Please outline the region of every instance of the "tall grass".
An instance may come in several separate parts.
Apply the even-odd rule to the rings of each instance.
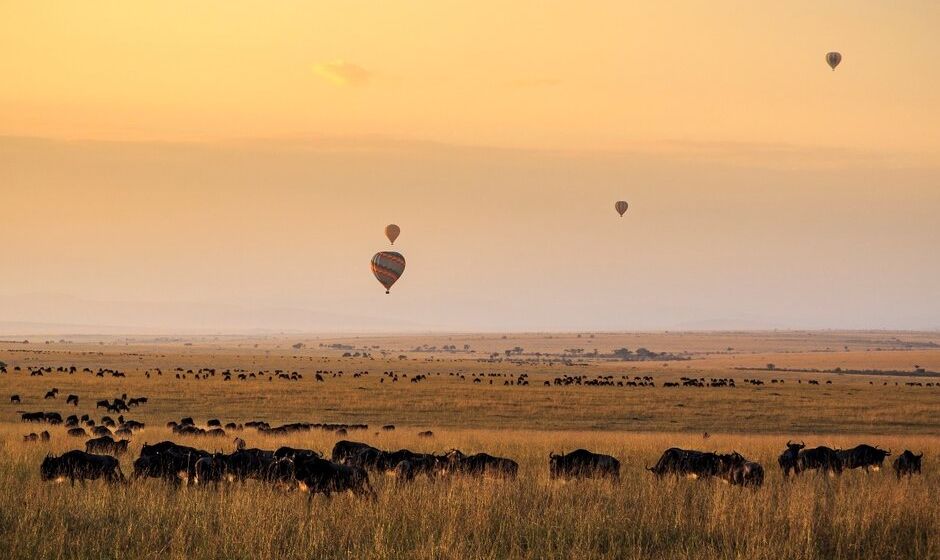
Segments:
[[[411,433],[368,435],[360,438],[382,447],[437,451],[452,447],[513,457],[521,464],[518,481],[455,478],[402,485],[380,474],[372,477],[379,494],[376,502],[345,495],[308,500],[304,495],[253,482],[213,488],[175,487],[156,480],[136,481],[121,487],[97,482],[72,485],[40,482],[37,466],[48,448],[18,441],[24,427],[4,424],[0,429],[0,547],[5,558],[175,558],[191,560],[216,558],[257,559],[344,558],[634,558],[641,559],[744,558],[752,559],[883,558],[937,558],[940,553],[940,508],[937,471],[932,464],[940,451],[940,438],[926,436],[905,437],[825,436],[810,440],[841,446],[865,440],[900,451],[904,446],[927,451],[925,475],[898,483],[891,472],[850,472],[839,478],[810,475],[784,482],[775,464],[783,443],[779,436],[718,434],[704,442],[698,434],[479,430],[437,430],[433,440],[418,439]],[[674,445],[722,450],[735,449],[763,463],[769,473],[763,489],[734,488],[715,480],[655,479],[643,467],[654,462],[664,448]],[[621,481],[552,481],[547,474],[547,454],[580,447],[613,454],[623,461]],[[287,444],[329,451],[336,436],[315,432],[274,439],[245,432],[251,444],[268,448]],[[127,473],[143,439],[154,442],[169,436],[165,430],[149,428],[122,463]],[[60,436],[50,446],[56,452],[75,446]],[[187,439],[186,443],[212,448],[231,444]]]

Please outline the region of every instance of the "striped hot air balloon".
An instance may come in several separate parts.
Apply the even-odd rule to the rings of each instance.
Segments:
[[[374,254],[371,263],[371,269],[376,278],[386,289],[387,295],[390,289],[401,276],[405,268],[405,260],[403,256],[397,252],[385,251]]]
[[[615,203],[615,207],[616,211],[620,214],[621,218],[627,210],[628,208],[628,203],[625,201],[620,200],[622,201],[618,201]]]
[[[389,240],[391,244],[394,244],[395,240],[399,237],[400,233],[400,227],[394,224],[388,224],[385,229],[385,235]]]
[[[826,57],[827,64],[832,68],[833,72],[840,63],[843,56],[838,52],[828,52]]]

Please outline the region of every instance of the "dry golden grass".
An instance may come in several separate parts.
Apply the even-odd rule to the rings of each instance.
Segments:
[[[131,344],[0,345],[0,359],[10,364],[117,368],[127,371],[128,378],[99,378],[83,374],[30,377],[23,372],[0,375],[0,545],[3,558],[628,558],[658,559],[707,558],[940,558],[940,479],[936,466],[940,453],[940,389],[904,387],[904,378],[753,373],[730,370],[725,361],[755,359],[781,362],[797,354],[782,351],[784,342],[768,335],[737,335],[738,344],[696,333],[684,342],[745,347],[747,352],[707,356],[667,365],[592,363],[585,367],[477,363],[471,356],[408,354],[417,359],[344,359],[321,348],[290,349],[292,339],[194,341],[194,345]],[[163,423],[185,415],[232,420],[367,422],[374,428],[348,436],[380,447],[439,452],[452,447],[511,457],[521,464],[517,482],[457,479],[401,485],[383,475],[372,475],[380,497],[375,502],[346,495],[314,499],[254,482],[221,488],[173,487],[154,479],[113,487],[97,482],[74,486],[40,482],[37,467],[47,451],[58,453],[84,444],[54,427],[50,444],[24,444],[21,435],[49,427],[17,422],[16,410],[74,412],[63,400],[70,391],[82,397],[79,413],[103,414],[93,401],[123,394],[150,396],[151,402],[127,415],[148,424],[121,463],[128,474],[143,442],[171,439],[210,450],[232,450],[231,439],[173,438]],[[838,479],[809,475],[784,483],[775,462],[787,438],[803,438],[809,444],[845,447],[864,442],[900,451],[907,448],[926,452],[924,476],[897,482],[891,472],[849,472]],[[768,480],[760,490],[731,487],[717,481],[655,480],[644,468],[671,446],[725,451],[734,449],[765,465]],[[655,375],[658,384],[685,375],[786,378],[787,384],[732,389],[569,387],[543,387],[540,381],[564,374]],[[611,454],[623,461],[621,482],[556,482],[547,477],[548,451],[570,451],[578,447]],[[303,381],[238,381],[175,379],[176,366],[301,371]],[[321,431],[271,438],[247,429],[239,434],[252,446],[272,449],[284,443],[328,452],[339,437]],[[900,368],[911,356],[930,367],[940,352],[925,349],[884,352],[865,351],[863,343],[844,358],[865,365],[865,355],[877,354],[884,364]],[[470,383],[471,372],[530,373],[533,384],[525,388]],[[431,373],[427,383],[379,382],[380,372],[393,369],[402,374]],[[813,367],[815,338],[792,343],[804,367]],[[368,340],[390,350],[421,342],[412,337]],[[344,370],[346,375],[317,384],[312,377],[316,369]],[[529,334],[547,348],[567,347],[577,336],[556,340]],[[833,385],[796,384],[800,378],[832,379]],[[487,345],[524,344],[488,334]],[[374,426],[391,422],[399,426],[395,433],[376,432]],[[53,385],[62,392],[55,402],[40,398]],[[144,378],[143,371],[162,366],[165,375]],[[22,394],[23,404],[6,404],[10,393]],[[432,440],[415,436],[421,429],[435,430]],[[826,334],[825,346],[848,340]],[[352,379],[351,372],[367,369],[371,375]],[[464,382],[448,372],[465,372]]]

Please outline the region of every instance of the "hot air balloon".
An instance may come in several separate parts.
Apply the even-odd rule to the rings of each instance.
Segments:
[[[621,218],[627,210],[628,208],[628,203],[625,201],[620,200],[622,201],[618,201],[615,203],[615,207],[616,211],[620,214]]]
[[[405,260],[403,256],[397,252],[383,251],[374,255],[371,262],[371,269],[376,278],[386,289],[387,295],[390,289],[401,276],[405,268]]]
[[[828,64],[832,69],[834,71],[836,67],[841,63],[842,55],[838,52],[829,52],[826,56],[826,60]]]
[[[389,224],[385,229],[385,234],[389,241],[393,244],[400,234],[400,227],[394,224]]]

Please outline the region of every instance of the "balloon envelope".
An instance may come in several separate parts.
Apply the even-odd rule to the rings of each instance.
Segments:
[[[403,256],[396,252],[384,251],[375,254],[372,259],[371,264],[372,271],[376,278],[386,289],[387,294],[390,289],[401,276],[405,268],[405,260]]]
[[[394,224],[389,224],[385,229],[385,234],[389,241],[393,244],[400,234],[400,227]]]
[[[826,56],[826,60],[828,64],[832,69],[834,71],[836,67],[841,63],[842,55],[838,52],[829,52]]]
[[[628,203],[625,201],[617,201],[615,204],[615,207],[616,211],[620,214],[621,218],[627,210],[628,208]]]

